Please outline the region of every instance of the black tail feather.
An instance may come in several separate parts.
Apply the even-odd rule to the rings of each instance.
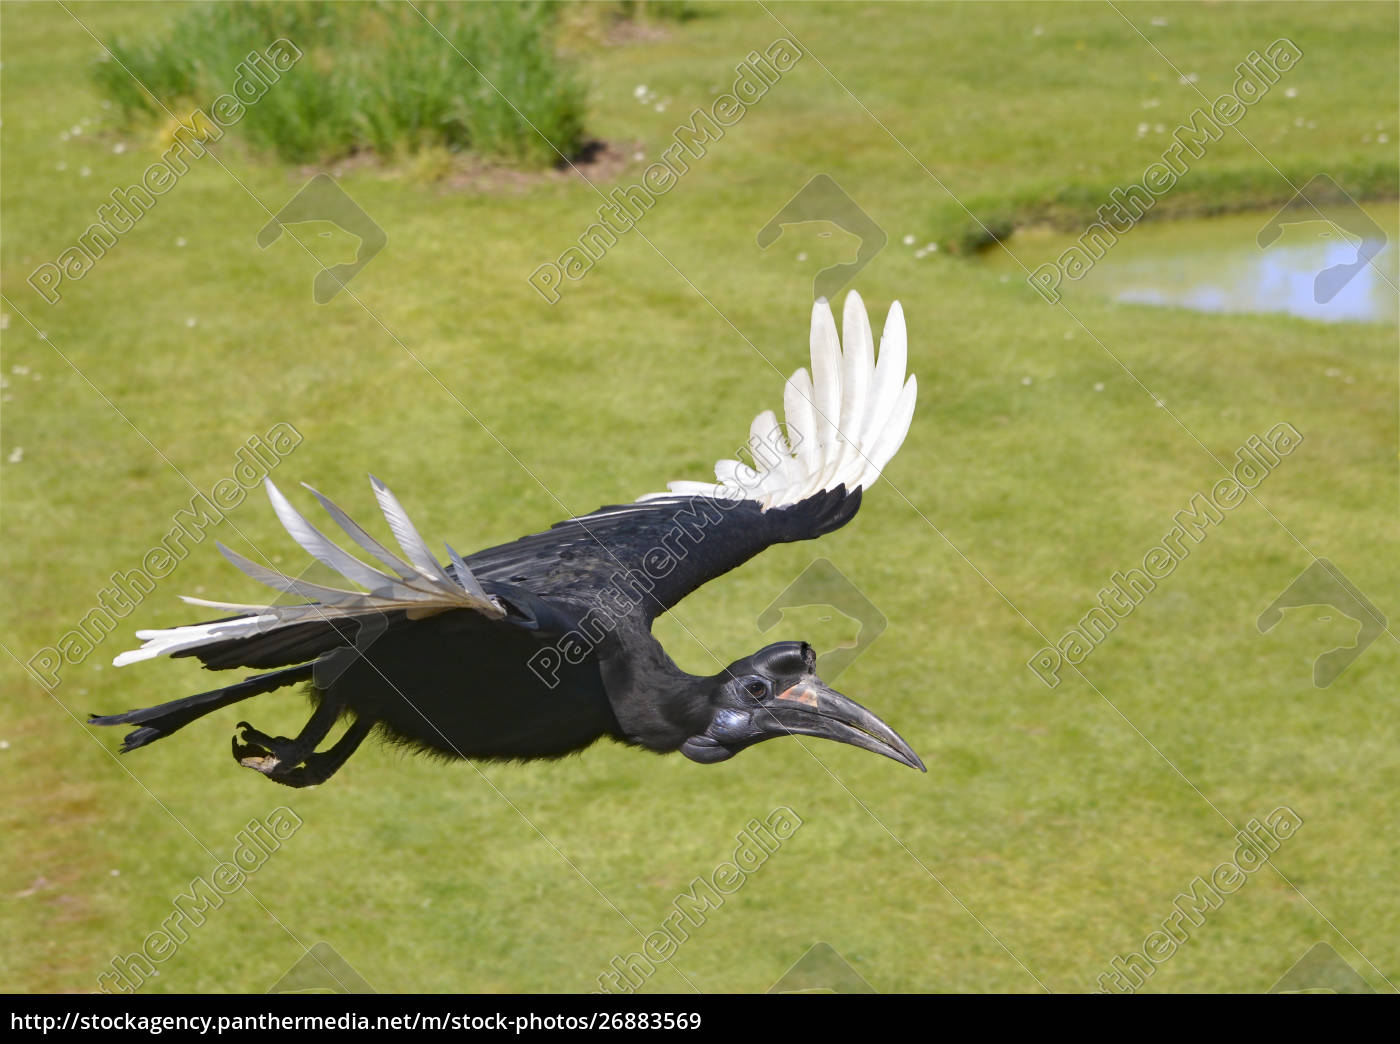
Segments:
[[[126,753],[169,735],[202,716],[245,699],[313,678],[314,662],[282,670],[254,676],[222,688],[172,701],[156,706],[113,715],[90,715],[89,724],[106,726],[128,724],[143,726],[125,735],[121,752]]]
[[[263,633],[210,642],[199,646],[171,653],[171,658],[194,657],[210,669],[219,670],[241,667],[268,669],[300,664],[337,649],[365,647],[390,628],[406,621],[407,615],[399,610],[359,617],[320,619],[284,626],[275,626]]]

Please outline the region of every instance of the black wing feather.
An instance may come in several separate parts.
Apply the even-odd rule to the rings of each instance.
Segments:
[[[646,595],[637,608],[649,623],[702,585],[735,568],[773,544],[813,539],[843,526],[858,512],[862,492],[839,486],[787,507],[763,510],[757,501],[678,496],[604,507],[588,515],[561,522],[545,531],[469,555],[464,561],[480,579],[517,585],[544,599],[556,599],[574,605],[592,605],[608,586],[626,582],[628,577],[645,578]]]

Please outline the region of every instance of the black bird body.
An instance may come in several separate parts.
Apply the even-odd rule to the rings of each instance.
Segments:
[[[680,671],[650,632],[652,621],[705,582],[738,566],[772,544],[814,538],[847,524],[861,505],[861,485],[845,485],[882,467],[904,436],[894,437],[828,388],[807,382],[812,440],[805,454],[783,435],[777,461],[765,469],[758,461],[766,446],[750,441],[755,467],[721,461],[716,486],[673,482],[672,492],[602,509],[499,546],[439,564],[391,493],[375,480],[375,494],[404,555],[390,552],[320,494],[314,494],[343,530],[388,571],[372,568],[326,539],[268,482],[274,509],[297,542],[324,564],[369,589],[369,595],[286,577],[221,548],[235,565],[264,584],[312,600],[287,607],[189,601],[238,611],[213,622],[139,634],[147,644],[116,659],[119,664],[158,655],[195,656],[209,669],[277,669],[221,689],[146,709],[93,719],[96,724],[136,724],[123,749],[142,747],[218,707],[306,681],[316,709],[299,737],[269,737],[243,722],[233,744],[236,759],[280,782],[297,787],[322,782],[376,729],[388,740],[457,759],[523,759],[562,757],[606,737],[661,753],[679,751],[702,763],[724,760],[750,744],[785,733],[823,736],[864,747],[922,769],[909,746],[874,716],[819,681],[811,648],[800,642],[776,643],[706,678]],[[898,365],[882,376],[872,359],[844,359],[848,386],[879,384],[885,397],[866,406],[912,414],[913,381],[903,385],[903,324],[898,305]],[[843,364],[833,328],[818,358],[818,313],[814,312],[813,361],[818,380]],[[872,427],[883,444],[871,447],[833,420],[824,433],[822,404],[856,428]],[[323,754],[315,750],[342,716],[352,722],[341,740]],[[847,338],[852,337],[853,309],[847,301]]]
[[[479,618],[467,610],[455,610],[389,631],[344,668],[321,692],[355,716],[377,721],[387,738],[450,757],[477,759],[522,759],[563,756],[585,748],[604,736],[623,738],[594,658],[561,672],[558,686],[548,687],[528,669],[529,658],[538,651],[539,640],[528,631]]]

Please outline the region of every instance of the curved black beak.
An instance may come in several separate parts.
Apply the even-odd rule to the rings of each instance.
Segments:
[[[849,744],[890,758],[900,763],[923,772],[927,771],[922,761],[909,745],[894,730],[864,707],[828,686],[814,674],[808,674],[764,706],[769,715],[757,715],[755,722],[770,738],[787,734],[807,735]]]

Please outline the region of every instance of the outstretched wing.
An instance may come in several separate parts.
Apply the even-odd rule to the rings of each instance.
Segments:
[[[785,431],[770,410],[754,419],[747,448],[753,464],[728,459],[717,462],[715,483],[671,482],[670,490],[560,523],[548,530],[462,558],[448,545],[449,566],[441,565],[389,489],[372,478],[375,495],[403,556],[388,550],[326,497],[310,489],[333,520],[382,570],[343,550],[301,515],[269,479],[265,482],[274,510],[294,540],[313,558],[365,590],[361,591],[312,583],[259,565],[219,544],[221,552],[241,571],[277,592],[309,600],[300,604],[262,606],[184,598],[189,603],[236,613],[225,619],[168,629],[136,632],[145,644],[116,658],[116,666],[164,655],[197,657],[209,668],[280,666],[308,661],[337,647],[353,645],[365,624],[399,627],[438,613],[465,609],[495,621],[542,631],[567,630],[594,606],[640,614],[648,622],[708,581],[736,567],[772,544],[814,538],[846,524],[859,508],[862,491],[876,480],[907,434],[916,396],[916,379],[906,376],[906,333],[899,303],[891,306],[877,359],[862,299],[853,292],[846,298],[843,351],[829,305],[822,299],[812,309],[811,373],[800,369],[787,383],[784,396]]]
[[[522,588],[580,614],[600,606],[612,614],[639,612],[649,623],[698,587],[736,567],[773,544],[814,538],[844,525],[857,512],[862,494],[838,486],[790,506],[765,510],[757,501],[693,496],[667,496],[633,504],[604,507],[592,514],[557,524],[549,530],[469,556],[466,562],[488,587],[498,581]]]
[[[788,380],[784,394],[785,429],[770,410],[754,419],[746,447],[752,464],[732,459],[717,462],[715,483],[669,482],[669,492],[644,495],[634,504],[610,506],[516,541],[469,556],[465,562],[485,583],[493,580],[524,586],[538,595],[560,599],[582,607],[636,608],[650,621],[706,582],[740,565],[770,545],[814,538],[844,525],[858,510],[862,490],[875,482],[908,433],[917,394],[916,378],[906,375],[907,348],[903,309],[893,303],[885,324],[877,360],[869,322],[861,298],[853,292],[847,296],[843,318],[844,348],[826,300],[814,304],[811,326],[811,372],[800,369]]]
[[[911,375],[906,380],[907,336],[901,304],[892,303],[882,335],[877,363],[869,319],[860,296],[853,290],[846,298],[843,317],[844,346],[838,335],[830,307],[823,297],[813,305],[810,336],[811,372],[800,368],[787,382],[784,392],[785,432],[772,411],[764,411],[752,422],[747,448],[756,466],[731,459],[716,462],[716,483],[680,481],[668,483],[669,493],[647,494],[641,500],[679,495],[754,500],[765,509],[795,505],[816,494],[843,486],[850,491],[871,486],[906,438],[917,398],[917,379]]]

